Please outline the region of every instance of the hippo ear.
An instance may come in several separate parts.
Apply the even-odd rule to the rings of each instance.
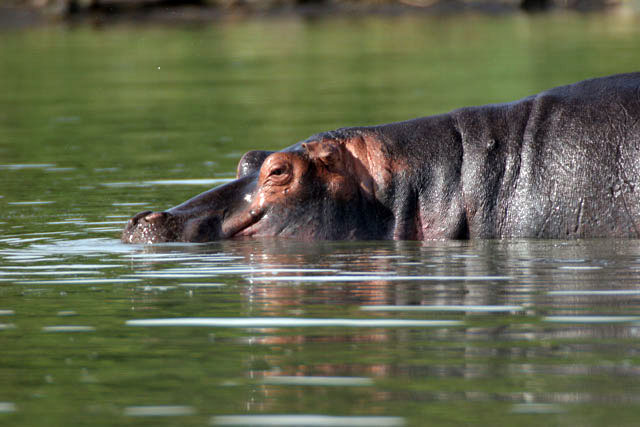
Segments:
[[[237,171],[236,178],[238,179],[248,175],[255,172],[259,171],[265,159],[270,155],[274,153],[273,151],[250,151],[244,154],[240,160],[237,167]]]
[[[348,176],[349,181],[360,187],[365,197],[372,200],[375,196],[374,191],[374,182],[372,176],[360,160],[355,158],[346,145],[349,141],[346,142],[327,139],[326,140],[307,142],[302,144],[312,162],[317,162],[323,165],[328,171],[333,173],[335,181],[335,175],[341,175],[345,180]],[[344,181],[340,181],[343,189],[349,188]]]
[[[301,144],[306,150],[309,157],[312,161],[317,161],[323,164],[324,166],[329,168],[338,166],[341,164],[342,154],[342,146],[339,142],[332,140],[324,140],[320,141],[314,141]]]

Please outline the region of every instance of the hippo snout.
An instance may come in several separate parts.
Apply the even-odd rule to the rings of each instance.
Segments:
[[[129,220],[122,234],[121,240],[126,243],[154,243],[172,241],[176,240],[178,226],[175,216],[167,212],[162,212],[144,211],[137,214]]]
[[[125,243],[148,243],[175,242],[204,242],[222,239],[222,219],[219,213],[206,212],[198,214],[170,210],[168,211],[144,211],[137,214],[129,220],[122,234],[121,240]]]

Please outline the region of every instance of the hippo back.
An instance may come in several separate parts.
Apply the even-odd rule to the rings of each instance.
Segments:
[[[640,72],[584,81],[573,85],[556,88],[514,103],[462,109],[454,112],[462,139],[463,151],[462,185],[471,237],[640,237],[640,186]]]

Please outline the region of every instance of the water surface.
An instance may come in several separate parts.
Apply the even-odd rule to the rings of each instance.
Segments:
[[[594,76],[634,70],[640,62],[640,26],[636,15],[467,16],[455,17],[380,17],[316,20],[278,19],[180,27],[120,25],[115,27],[61,26],[0,33],[0,379],[0,424],[9,425],[470,425],[635,425],[639,416],[640,240],[414,242],[301,242],[279,239],[241,240],[205,244],[123,245],[117,237],[127,218],[140,210],[167,208],[232,177],[241,153],[253,148],[280,149],[319,131],[350,125],[373,124],[444,112],[460,106],[508,101],[557,85]]]

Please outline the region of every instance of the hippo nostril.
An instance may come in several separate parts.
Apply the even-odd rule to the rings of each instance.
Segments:
[[[174,215],[170,213],[162,211],[161,212],[145,211],[137,214],[130,219],[122,234],[121,239],[124,243],[147,243],[170,242],[178,240],[177,234],[181,228],[181,224],[178,223]]]
[[[149,212],[144,218],[144,220],[150,223],[158,222],[159,221],[165,218],[166,218],[167,214],[164,212]]]
[[[130,219],[129,222],[130,225],[134,225],[138,223],[140,219],[152,213],[152,211],[144,211],[137,214]]]

